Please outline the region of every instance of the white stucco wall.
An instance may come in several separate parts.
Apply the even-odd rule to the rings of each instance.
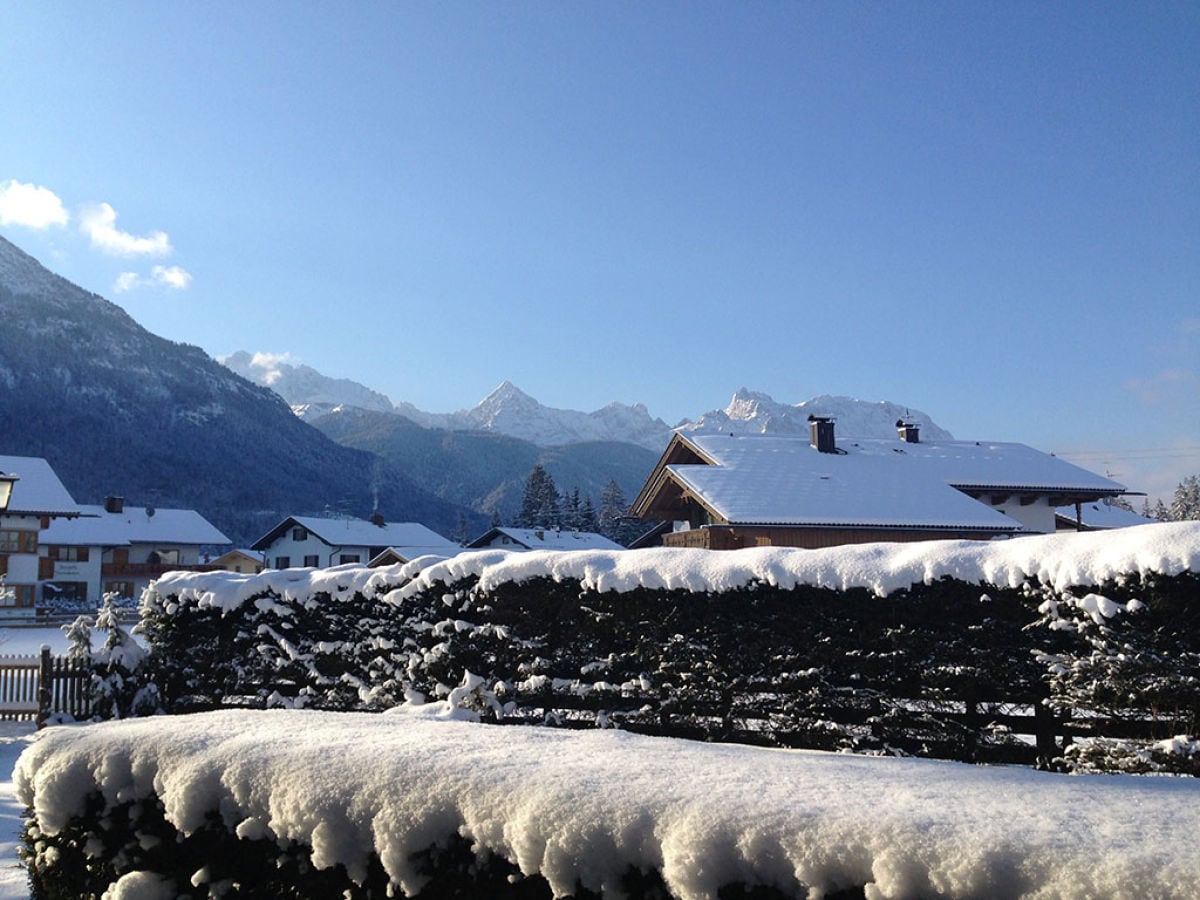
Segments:
[[[1049,505],[1048,498],[1040,497],[1028,505],[1022,505],[1015,495],[1001,503],[992,507],[998,511],[1018,521],[1025,527],[1026,531],[1038,533],[1054,533],[1056,529],[1055,509]]]

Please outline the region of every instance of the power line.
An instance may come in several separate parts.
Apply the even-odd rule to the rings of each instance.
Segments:
[[[1105,459],[1137,460],[1148,459],[1164,459],[1200,457],[1200,445],[1193,447],[1147,448],[1130,448],[1119,450],[1109,450],[1078,448],[1065,448],[1054,451],[1056,456],[1067,457]]]

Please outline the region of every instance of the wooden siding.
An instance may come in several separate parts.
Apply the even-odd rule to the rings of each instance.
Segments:
[[[937,539],[988,540],[996,536],[993,532],[975,532],[944,530],[802,528],[713,526],[686,531],[663,534],[663,547],[688,547],[718,550],[739,549],[749,547],[789,547],[814,549],[851,544],[879,542],[912,542]]]

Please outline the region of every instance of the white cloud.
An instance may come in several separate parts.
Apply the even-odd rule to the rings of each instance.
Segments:
[[[152,280],[156,285],[179,290],[186,289],[193,278],[190,273],[178,266],[165,267],[161,266],[154,266],[151,275]]]
[[[0,183],[0,225],[18,225],[41,230],[54,225],[65,226],[70,218],[61,201],[54,192],[45,187],[9,180]]]
[[[156,231],[145,237],[138,237],[115,227],[117,213],[109,203],[88,204],[81,209],[79,216],[80,230],[90,238],[92,245],[103,252],[120,256],[166,256],[173,252],[167,233]]]
[[[123,272],[117,278],[114,284],[113,289],[115,293],[125,293],[137,287],[141,284],[141,278],[137,273],[131,272]]]
[[[255,352],[251,359],[249,366],[263,370],[263,380],[266,385],[271,386],[283,376],[278,366],[291,362],[291,354],[286,352],[280,354],[264,352]]]
[[[115,293],[125,293],[136,288],[147,287],[155,287],[176,290],[186,289],[190,284],[192,277],[190,273],[178,266],[167,267],[161,266],[155,266],[147,278],[135,272],[124,272],[119,275],[114,284],[113,289]]]

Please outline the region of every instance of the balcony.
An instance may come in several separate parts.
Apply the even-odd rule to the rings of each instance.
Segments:
[[[168,572],[176,571],[203,572],[219,571],[222,567],[202,564],[198,565],[138,563],[103,563],[101,570],[101,576],[105,579],[123,579],[156,578]]]

